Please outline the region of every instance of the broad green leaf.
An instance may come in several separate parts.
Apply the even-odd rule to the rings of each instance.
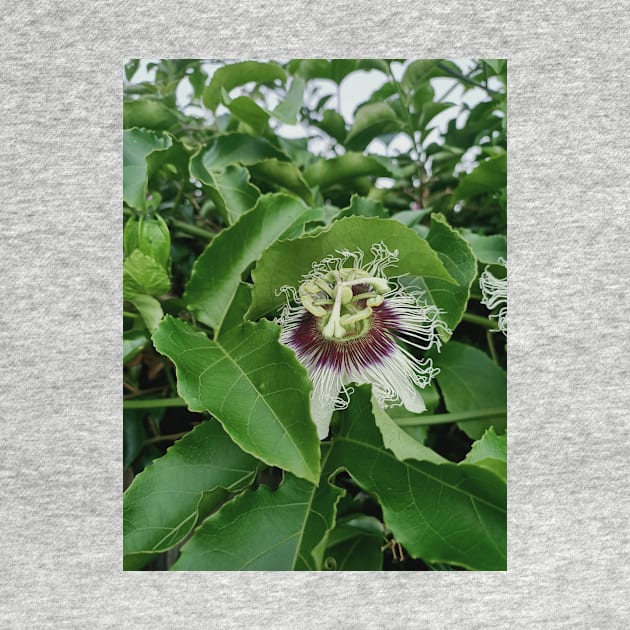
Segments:
[[[462,177],[454,193],[455,199],[464,199],[473,197],[485,193],[494,192],[505,188],[507,184],[507,159],[506,154],[485,160],[480,163],[469,173]]]
[[[266,63],[255,61],[244,61],[227,65],[215,71],[209,84],[203,92],[203,104],[209,109],[214,111],[220,103],[222,89],[229,93],[234,88],[252,82],[259,84],[271,83],[276,80],[286,81],[286,74],[282,67],[275,63]]]
[[[140,59],[132,59],[124,65],[124,69],[125,77],[127,81],[131,81],[140,64]]]
[[[467,344],[451,341],[438,353],[432,353],[434,366],[439,368],[440,372],[436,377],[444,398],[446,407],[449,412],[460,412],[481,409],[506,408],[507,400],[507,384],[506,373],[483,352]],[[473,439],[480,439],[485,431],[492,425],[499,434],[504,433],[506,428],[506,416],[499,418],[495,415],[485,419],[457,423],[460,429]]]
[[[260,195],[260,191],[249,182],[249,172],[245,167],[235,164],[229,165],[223,170],[209,170],[205,168],[198,153],[190,159],[190,174],[209,187],[210,195],[217,208],[222,214],[229,224],[235,223],[242,214],[254,207]]]
[[[331,59],[330,64],[330,77],[335,83],[340,84],[346,76],[350,74],[358,68],[359,59]]]
[[[289,161],[288,156],[262,138],[256,137],[241,133],[232,133],[214,137],[193,156],[193,161],[197,161],[197,168],[202,167],[207,171],[220,171],[232,164],[250,165],[265,160],[275,158],[279,160]]]
[[[324,131],[329,135],[334,138],[340,143],[344,143],[347,133],[346,124],[344,118],[337,112],[333,110],[325,110],[323,113],[322,120],[312,123],[316,126]]]
[[[383,218],[387,218],[389,215],[387,211],[380,202],[356,195],[352,195],[350,206],[341,210],[338,216],[341,218],[351,216],[357,216]]]
[[[365,253],[364,260],[366,264],[372,259],[371,246],[383,242],[391,251],[398,250],[399,260],[396,266],[392,266],[388,271],[392,275],[407,274],[429,278],[440,278],[447,282],[454,282],[437,255],[425,240],[421,239],[414,231],[392,220],[358,217],[347,217],[334,222],[328,230],[297,239],[278,242],[265,251],[252,272],[254,283],[252,306],[248,315],[253,319],[269,313],[284,303],[284,295],[275,293],[282,285],[297,287],[300,283],[303,275],[310,271],[312,263],[317,262],[339,250],[347,249],[354,250],[360,249]]]
[[[144,426],[145,410],[137,410],[123,409],[123,469],[125,470],[132,464],[143,448],[146,438],[146,430]]]
[[[306,372],[291,350],[278,343],[279,327],[266,320],[237,327],[222,334],[219,341],[214,341],[181,320],[167,316],[152,337],[157,351],[169,357],[176,366],[178,393],[186,402],[191,411],[208,411],[219,420],[229,435],[240,448],[270,465],[277,466],[315,483],[319,478],[319,442],[309,409],[309,396],[311,385]]]
[[[179,118],[175,109],[171,108],[159,99],[148,97],[144,97],[136,100],[125,100],[123,103],[123,128],[128,129],[134,127],[156,130],[168,130],[178,122]]]
[[[238,286],[234,297],[227,311],[221,327],[221,334],[225,333],[235,328],[242,326],[245,322],[244,317],[251,303],[251,285],[241,282]]]
[[[296,76],[292,81],[291,85],[284,100],[271,112],[271,115],[282,122],[289,125],[295,125],[297,121],[297,115],[299,112],[302,104],[305,85],[304,80]]]
[[[360,59],[358,65],[359,69],[368,70],[377,70],[384,73],[384,74],[388,74],[389,70],[389,66],[386,60],[382,59]]]
[[[132,299],[139,295],[152,295],[157,296],[162,295],[170,289],[171,284],[166,270],[153,258],[144,254],[139,250],[134,250],[129,257],[124,260],[123,267],[123,295],[125,299]]]
[[[294,59],[289,62],[288,68],[290,72],[298,75],[306,80],[317,79],[329,79],[338,84],[347,76],[352,72],[358,68],[359,62],[355,59]]]
[[[310,204],[313,200],[312,193],[300,170],[293,163],[274,159],[269,159],[249,166],[249,170],[254,178],[263,180],[283,189],[294,193]]]
[[[424,217],[431,213],[431,209],[416,210],[415,209],[409,210],[405,210],[395,213],[390,217],[408,227],[412,227],[419,223]]]
[[[507,64],[507,59],[483,59],[482,61],[489,66],[495,74],[501,74],[505,71],[505,67]]]
[[[125,365],[139,354],[149,341],[149,336],[145,329],[134,329],[123,332],[123,365]]]
[[[414,459],[420,461],[424,460],[439,464],[448,461],[431,449],[416,440],[405,432],[379,405],[373,397],[372,402],[372,412],[376,425],[379,429],[384,446],[392,452],[398,460]]]
[[[142,317],[149,331],[154,332],[164,315],[160,302],[150,295],[135,295],[130,301],[132,302]]]
[[[312,194],[299,169],[290,161],[288,156],[274,147],[264,139],[240,133],[235,133],[215,137],[190,160],[194,164],[195,172],[201,173],[215,171],[221,171],[231,164],[241,164],[249,167],[252,176],[265,180],[276,186],[280,186],[298,194],[308,202],[312,201]]]
[[[406,89],[412,89],[425,79],[429,77],[440,59],[427,59],[425,60],[417,60],[410,63],[405,70],[401,83]]]
[[[475,442],[464,460],[464,464],[474,464],[488,469],[494,472],[504,481],[506,481],[507,475],[507,435],[497,435],[492,426],[486,430],[481,439]]]
[[[430,122],[437,116],[444,111],[456,105],[455,103],[449,102],[439,103],[431,102],[429,103],[424,103],[422,106],[421,112],[418,123],[418,129],[422,130],[426,130]]]
[[[494,235],[485,235],[477,234],[469,230],[462,230],[461,232],[464,239],[468,241],[478,261],[482,264],[494,264],[498,263],[500,258],[507,261],[507,241],[505,236],[496,234]]]
[[[147,157],[153,153],[168,150],[172,145],[172,137],[165,133],[158,133],[143,129],[133,129],[123,131],[123,200],[130,206],[144,211],[147,193],[147,180],[148,176],[147,165]]]
[[[203,518],[222,501],[229,492],[237,492],[251,483],[256,472],[257,460],[240,450],[230,439],[217,421],[204,421],[169,448],[166,454],[158,459],[135,478],[123,496],[123,543],[126,568],[139,568],[148,562],[155,553],[167,550],[185,538],[199,520]]]
[[[391,106],[383,102],[373,103],[362,106],[356,113],[353,125],[349,132],[345,141],[346,147],[351,150],[364,150],[371,141],[376,137],[395,132],[400,131],[402,127],[401,123]]]
[[[447,562],[475,570],[506,570],[506,486],[494,473],[478,466],[410,460],[400,461],[384,445],[372,416],[370,387],[364,386],[355,389],[348,408],[336,414],[340,424],[334,438],[331,456],[332,465],[343,466],[363,489],[376,497],[381,505],[385,525],[412,556],[431,562]]]
[[[220,570],[224,571],[245,570],[320,570],[322,565],[322,557],[328,533],[334,523],[336,504],[344,491],[332,485],[323,477],[318,486],[285,472],[284,481],[275,492],[262,485],[256,490],[243,493],[207,519],[187,544],[183,547],[181,557],[174,566],[173,570]]]
[[[437,254],[450,276],[456,280],[458,286],[454,287],[451,283],[440,278],[413,278],[408,282],[425,290],[427,299],[441,309],[443,321],[453,330],[461,320],[469,298],[471,285],[477,274],[476,260],[467,242],[452,228],[448,224],[442,214],[434,213],[431,216],[431,225],[427,238],[428,243]],[[441,333],[443,340],[447,341],[450,335]]]
[[[288,65],[289,72],[295,75],[297,75],[307,80],[318,78],[330,79],[330,62],[326,59],[292,59]]]
[[[340,571],[382,571],[383,559],[383,553],[381,549],[385,540],[385,532],[381,523],[376,518],[360,514],[353,514],[338,521],[329,536],[324,565],[326,569]]]
[[[259,105],[251,98],[247,96],[240,96],[232,100],[225,100],[225,104],[232,114],[251,127],[253,133],[257,135],[263,135],[268,127],[269,113]]]
[[[269,246],[306,215],[307,208],[299,199],[283,194],[271,194],[260,197],[255,207],[241,216],[233,226],[222,231],[208,246],[195,263],[184,297],[189,309],[200,321],[216,330],[220,327],[244,274]]]
[[[334,206],[319,206],[321,207],[310,208],[301,216],[299,220],[293,223],[282,235],[282,239],[292,239],[301,237],[305,234],[324,226],[328,226],[339,215],[339,209]]]
[[[311,186],[319,186],[323,191],[335,184],[356,178],[368,175],[376,177],[389,176],[390,172],[377,159],[358,153],[348,152],[341,156],[329,159],[321,159],[305,170],[304,177]]]

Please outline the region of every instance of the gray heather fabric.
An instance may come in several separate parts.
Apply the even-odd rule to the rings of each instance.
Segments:
[[[6,628],[448,628],[622,628],[628,625],[628,493],[625,486],[628,451],[628,304],[628,124],[627,37],[630,21],[627,2],[438,3],[416,2],[224,2],[40,2],[5,3],[2,19],[0,186],[3,192],[1,277],[5,286],[1,328],[2,506],[3,565],[0,598],[0,619]],[[121,219],[121,64],[123,56],[244,58],[309,56],[356,57],[508,57],[510,90],[510,371],[510,552],[508,573],[318,574],[122,573],[121,568],[121,407],[120,403]]]

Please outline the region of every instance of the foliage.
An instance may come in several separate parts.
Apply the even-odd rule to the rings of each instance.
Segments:
[[[487,266],[506,277],[506,60],[342,60],[306,59],[228,62],[181,59],[150,62],[131,60],[125,66],[123,107],[124,297],[124,568],[137,570],[504,570],[506,561],[506,340],[480,299],[479,276]],[[427,303],[439,308],[447,328],[440,332],[442,347],[425,352],[409,346],[413,354],[430,358],[439,371],[432,384],[421,392],[428,410],[416,415],[403,407],[381,408],[367,385],[354,388],[347,408],[334,413],[330,436],[320,443],[310,413],[311,380],[291,349],[279,342],[278,313],[284,302],[280,286],[296,286],[313,263],[340,249],[362,250],[370,261],[370,245],[381,242],[397,252],[401,284],[422,291]],[[345,86],[364,77],[375,87],[350,115],[341,100]]]

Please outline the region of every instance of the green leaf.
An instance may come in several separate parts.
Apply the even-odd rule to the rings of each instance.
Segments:
[[[283,161],[276,159],[271,159],[252,164],[249,169],[253,177],[266,181],[280,188],[294,193],[302,198],[309,204],[313,202],[313,198],[312,193],[300,170],[292,163]]]
[[[168,150],[172,145],[172,137],[165,133],[157,133],[143,129],[131,129],[123,131],[123,200],[130,206],[144,211],[146,201],[148,172],[147,167],[147,157],[153,153]]]
[[[486,430],[481,439],[475,442],[466,457],[464,463],[478,465],[494,472],[505,482],[507,478],[507,439],[506,434],[498,436],[492,426]]]
[[[307,80],[318,79],[329,79],[338,84],[347,76],[352,72],[358,68],[358,60],[354,59],[294,59],[289,62],[288,68],[290,72],[298,75]]]
[[[313,482],[319,479],[319,442],[309,409],[309,396],[311,385],[305,370],[291,350],[278,343],[279,326],[267,321],[245,324],[222,334],[218,343],[180,320],[167,316],[153,335],[153,341],[157,351],[171,358],[177,369],[178,395],[186,401],[191,411],[208,411],[219,420],[232,439],[244,450],[270,465],[277,466]]]
[[[125,77],[127,81],[131,81],[140,64],[140,59],[132,59],[124,65],[124,69]]]
[[[199,520],[205,516],[223,500],[228,492],[237,492],[251,483],[255,474],[257,461],[242,451],[229,439],[217,421],[205,421],[199,425],[168,449],[167,453],[138,475],[125,493],[123,499],[123,544],[126,569],[139,568],[148,562],[155,553],[167,550],[185,538]]]
[[[277,80],[286,81],[286,74],[282,67],[275,63],[266,63],[255,61],[245,61],[228,65],[218,69],[214,73],[210,82],[203,92],[203,105],[214,112],[221,101],[221,95],[222,89],[229,93],[234,88],[252,82],[259,84],[266,84]]]
[[[418,210],[413,209],[411,210],[404,210],[391,215],[391,218],[399,222],[408,227],[412,227],[419,223],[424,217],[431,213],[431,209],[429,207],[428,209]]]
[[[144,426],[145,410],[135,410],[123,409],[123,469],[125,470],[132,464],[143,448],[146,437],[146,431]]]
[[[251,303],[251,285],[241,282],[238,287],[234,297],[224,318],[221,328],[221,334],[241,326],[245,323],[244,317]]]
[[[233,226],[222,231],[208,246],[196,261],[184,295],[184,299],[189,309],[200,321],[216,330],[220,329],[221,325],[243,275],[268,247],[286,231],[292,229],[295,223],[306,215],[307,208],[299,199],[283,194],[271,194],[260,197],[255,207],[241,216]]]
[[[499,263],[499,257],[507,261],[507,241],[505,236],[501,235],[480,235],[468,230],[462,230],[462,235],[470,244],[474,254],[479,262],[483,264],[494,264]]]
[[[156,130],[168,130],[178,122],[179,118],[176,111],[167,105],[160,99],[145,97],[134,100],[125,100],[123,103],[123,128],[128,129],[134,127]]]
[[[149,336],[145,329],[134,329],[123,332],[123,365],[125,365],[139,354],[149,341]]]
[[[359,60],[355,59],[332,59],[330,62],[330,77],[335,83],[339,85],[343,79],[357,69],[358,67]]]
[[[506,570],[506,485],[493,473],[479,466],[410,460],[400,461],[384,445],[371,413],[371,394],[368,385],[356,388],[346,411],[336,413],[340,424],[334,439],[330,465],[343,466],[362,488],[377,498],[382,508],[385,525],[412,556],[430,562],[447,562],[475,570]]]
[[[233,115],[250,126],[254,134],[260,135],[264,134],[268,126],[269,113],[259,105],[251,98],[246,96],[240,96],[232,100],[227,100],[224,94],[224,101],[227,107]]]
[[[449,412],[459,412],[490,408],[505,408],[507,404],[507,381],[505,372],[490,359],[485,353],[467,344],[451,341],[442,349],[441,353],[432,353],[434,366],[439,368],[440,372],[436,377],[444,398],[446,407]],[[460,429],[473,439],[480,439],[485,431],[492,425],[500,435],[506,431],[506,417],[498,419],[496,415],[485,419],[457,423]]]
[[[351,198],[351,202],[349,207],[342,209],[338,216],[341,218],[351,216],[357,216],[383,218],[387,218],[389,215],[387,211],[381,203],[355,194]]]
[[[426,130],[429,123],[437,116],[444,111],[456,105],[455,103],[449,102],[438,103],[434,102],[422,104],[421,112],[418,123],[418,129],[422,130]]]
[[[321,129],[340,143],[344,142],[347,135],[346,123],[343,117],[337,112],[333,110],[325,110],[323,113],[322,120],[320,121],[313,122],[314,125]]]
[[[347,217],[334,222],[328,230],[297,239],[278,242],[265,251],[252,272],[254,282],[253,299],[249,314],[252,319],[268,314],[284,303],[285,298],[275,292],[283,285],[297,287],[301,282],[302,276],[310,271],[312,264],[341,249],[363,250],[365,264],[372,260],[371,246],[382,241],[391,251],[399,249],[399,262],[390,268],[391,275],[407,274],[429,278],[438,278],[455,283],[437,255],[425,240],[421,239],[414,231],[392,220],[358,217]]]
[[[304,177],[311,186],[319,186],[323,191],[335,184],[356,178],[368,175],[376,177],[389,176],[390,172],[377,160],[359,153],[348,152],[341,156],[329,159],[321,159],[305,170]]]
[[[391,106],[383,102],[373,103],[362,106],[356,113],[354,122],[345,142],[346,147],[351,150],[364,150],[367,146],[374,138],[387,134],[396,132],[401,130],[402,125]]]
[[[190,174],[209,187],[209,193],[217,208],[229,224],[235,223],[239,217],[254,206],[260,195],[260,190],[250,183],[248,170],[240,165],[233,164],[228,166],[223,170],[207,170],[198,153],[190,159]]]
[[[123,267],[123,295],[125,299],[132,299],[139,295],[152,295],[157,296],[162,295],[170,289],[171,284],[166,270],[153,258],[144,254],[139,250],[134,250],[131,255],[124,260]]]
[[[462,177],[454,193],[455,199],[467,199],[485,193],[495,192],[505,188],[507,184],[507,157],[505,154],[488,159],[480,163],[469,173]]]
[[[477,274],[476,260],[468,244],[454,229],[449,226],[445,218],[440,214],[434,212],[431,216],[431,225],[427,238],[428,243],[435,252],[452,278],[456,280],[458,286],[454,287],[452,283],[440,278],[412,278],[407,284],[417,286],[426,291],[426,297],[442,310],[442,318],[452,331],[461,320],[466,308],[470,293],[470,287]],[[441,337],[446,341],[451,336],[445,333],[441,333]]]
[[[160,302],[150,295],[136,295],[130,300],[141,315],[149,331],[154,332],[164,315]]]
[[[321,556],[327,535],[334,522],[336,504],[344,491],[329,484],[324,478],[318,486],[285,473],[285,479],[275,492],[262,485],[256,490],[243,493],[207,519],[183,548],[180,558],[173,567],[174,570],[213,570],[224,571],[247,570],[317,570],[321,568]]]
[[[296,76],[292,81],[290,88],[285,98],[272,112],[272,116],[284,123],[290,125],[295,125],[297,121],[297,115],[299,112],[302,104],[305,85],[304,80]]]
[[[385,539],[385,532],[381,523],[376,518],[361,514],[352,514],[337,522],[336,526],[329,535],[326,553],[325,568],[341,571],[382,571],[383,559],[383,553],[381,549]]]
[[[322,226],[327,226],[339,215],[339,208],[332,206],[319,206],[321,207],[310,208],[301,216],[299,220],[293,223],[282,235],[282,239],[291,239],[298,238]]]
[[[230,133],[213,138],[192,157],[195,161],[207,171],[220,171],[232,164],[250,165],[268,159],[289,160],[288,156],[273,146],[264,139],[240,133]]]
[[[417,60],[410,63],[407,67],[401,81],[402,86],[409,90],[413,89],[417,85],[430,76],[436,65],[439,61],[439,59],[428,59],[426,60]]]
[[[258,177],[275,185],[283,187],[301,196],[308,202],[312,202],[312,194],[299,169],[290,161],[288,156],[274,147],[264,139],[240,133],[235,133],[215,137],[192,158],[195,170],[206,178],[205,172],[221,171],[231,164],[242,164],[249,167],[253,177]]]
[[[398,460],[414,459],[420,461],[424,460],[439,464],[448,461],[428,447],[422,444],[409,435],[402,429],[398,425],[379,405],[373,397],[372,402],[372,413],[376,424],[380,432],[384,446],[392,452]]]

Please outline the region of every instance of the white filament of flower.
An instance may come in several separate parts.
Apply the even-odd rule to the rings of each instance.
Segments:
[[[481,303],[485,305],[491,311],[500,307],[498,314],[491,314],[490,317],[497,319],[497,324],[500,331],[507,337],[507,316],[508,312],[507,305],[507,278],[502,279],[495,276],[486,268],[479,278],[480,288],[482,292],[482,298]],[[499,262],[505,265],[506,261],[499,257]]]
[[[426,408],[417,388],[425,388],[437,372],[430,359],[419,359],[401,345],[400,341],[422,350],[441,346],[440,331],[449,332],[436,306],[426,303],[417,289],[402,286],[396,277],[387,278],[383,270],[397,263],[398,251],[391,252],[382,242],[371,247],[372,260],[364,266],[364,252],[344,250],[313,264],[310,272],[304,276],[297,290],[289,285],[280,288],[287,301],[278,320],[281,326],[280,341],[293,349],[306,368],[313,385],[311,397],[311,412],[321,439],[327,436],[332,411],[347,407],[352,383],[372,383],[374,396],[383,407],[403,404],[410,412],[419,413]]]

